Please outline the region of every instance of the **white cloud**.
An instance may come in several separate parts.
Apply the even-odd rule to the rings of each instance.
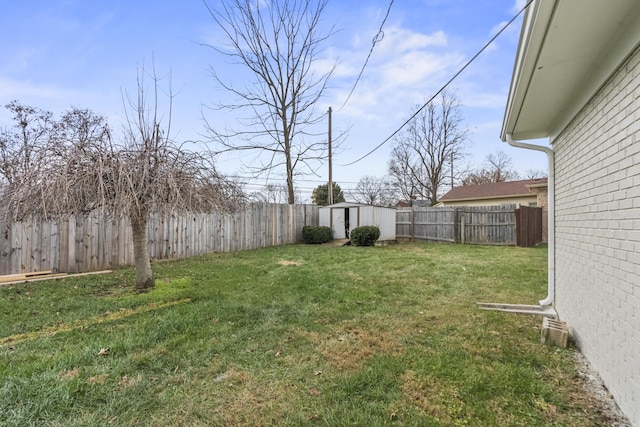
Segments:
[[[426,34],[395,26],[385,30],[384,38],[377,43],[362,77],[342,114],[360,123],[364,120],[380,121],[401,121],[416,104],[420,104],[444,83],[446,79],[463,61],[463,54],[453,49],[447,49],[448,43],[447,35],[442,31]],[[335,84],[341,90],[335,90],[330,94],[335,106],[343,104],[351,87],[361,70],[369,50],[362,45],[355,46],[352,42],[349,48],[330,52],[330,57],[345,58],[338,66],[334,75],[336,80]]]
[[[397,27],[393,27],[384,31],[384,37],[377,44],[376,48],[379,54],[386,55],[393,53],[401,53],[424,49],[430,47],[443,47],[447,45],[447,39],[446,34],[442,31],[438,31],[432,34],[424,34],[415,32],[410,30]]]
[[[445,72],[461,62],[462,56],[456,53],[436,54],[430,52],[418,51],[411,51],[382,66],[381,69],[381,76],[383,80],[383,84],[394,86],[415,87],[425,86],[427,79],[435,77]]]

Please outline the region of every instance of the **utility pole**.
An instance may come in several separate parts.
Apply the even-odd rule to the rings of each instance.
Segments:
[[[328,168],[329,166],[328,173],[328,204],[331,205],[333,204],[333,192],[332,169],[332,109],[333,108],[329,107],[328,112]]]
[[[452,151],[451,156],[450,173],[451,183],[450,181],[451,186],[451,190],[454,186],[454,169],[453,171],[454,155]]]

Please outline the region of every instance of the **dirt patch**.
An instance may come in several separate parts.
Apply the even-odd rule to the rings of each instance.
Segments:
[[[297,261],[281,260],[277,263],[280,265],[287,266],[298,266],[302,265],[302,263]]]

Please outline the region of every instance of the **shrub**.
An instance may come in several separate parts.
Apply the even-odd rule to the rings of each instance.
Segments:
[[[373,246],[375,242],[380,236],[380,231],[379,227],[375,226],[362,226],[354,229],[350,232],[350,238],[352,243],[357,246]]]
[[[308,244],[320,244],[328,242],[332,240],[332,228],[325,226],[303,226],[302,233],[303,241]]]

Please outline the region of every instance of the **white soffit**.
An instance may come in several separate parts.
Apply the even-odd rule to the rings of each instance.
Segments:
[[[556,135],[593,95],[625,58],[640,42],[640,0],[536,0],[529,7],[524,20],[502,131],[502,139],[506,140],[506,134],[511,133],[516,140],[540,138]]]

